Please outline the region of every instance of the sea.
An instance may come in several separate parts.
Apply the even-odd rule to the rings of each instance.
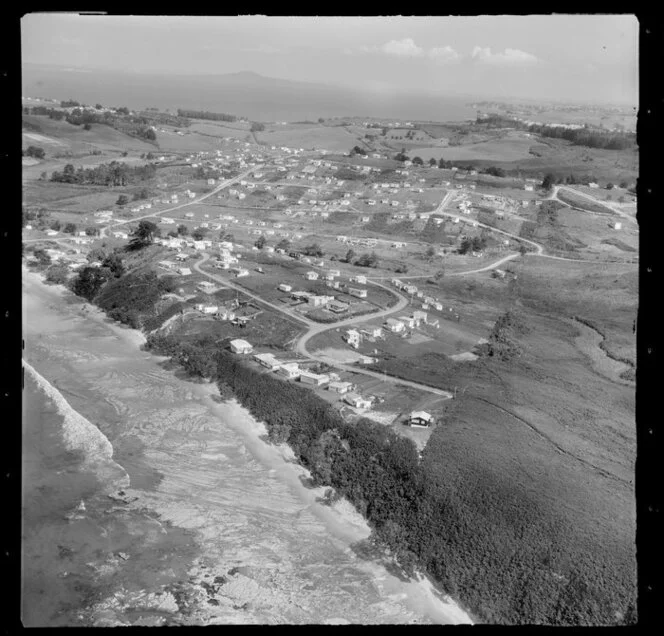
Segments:
[[[133,109],[157,108],[174,112],[179,108],[228,113],[259,121],[284,121],[288,122],[315,121],[319,118],[352,117],[398,118],[406,120],[442,122],[475,120],[477,112],[471,105],[473,98],[460,96],[409,92],[372,92],[367,90],[302,83],[281,82],[270,78],[259,78],[254,81],[229,82],[228,76],[164,75],[112,71],[51,68],[26,65],[23,69],[23,81],[22,94],[27,97],[49,98],[59,100],[73,99],[86,104],[100,103],[107,106],[126,106]]]
[[[141,350],[142,334],[113,322],[59,286],[46,286],[37,274],[23,270],[24,340],[22,554],[22,619],[24,626],[136,626],[244,624],[455,624],[472,620],[452,601],[441,595],[426,578],[405,579],[363,551],[370,528],[346,500],[331,507],[320,503],[321,489],[306,487],[306,474],[287,447],[270,445],[263,439],[266,428],[237,403],[215,401],[215,386],[188,381],[164,359]]]

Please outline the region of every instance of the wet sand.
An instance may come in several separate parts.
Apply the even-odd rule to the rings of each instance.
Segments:
[[[181,380],[156,357],[137,348],[145,340],[140,333],[109,322],[97,309],[88,308],[62,288],[45,286],[34,273],[23,272],[25,358],[37,373],[26,370],[24,471],[24,622],[34,625],[150,625],[252,623],[469,623],[468,617],[452,603],[443,601],[427,582],[402,582],[377,563],[358,558],[351,546],[370,534],[366,522],[346,501],[329,508],[316,501],[322,493],[301,484],[306,471],[294,462],[289,448],[267,445],[261,438],[266,429],[238,404],[214,402],[215,386]],[[63,493],[44,506],[44,491]],[[120,489],[126,498],[109,498]],[[42,461],[53,450],[50,462]]]

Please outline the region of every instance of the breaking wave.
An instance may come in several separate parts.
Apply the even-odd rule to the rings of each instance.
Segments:
[[[23,359],[23,365],[34,379],[38,386],[56,407],[58,413],[62,418],[62,439],[67,450],[76,451],[81,454],[83,467],[89,469],[94,472],[104,486],[114,490],[120,487],[129,488],[130,480],[128,473],[112,459],[114,449],[107,437],[93,424],[74,409],[57,389],[27,362]]]

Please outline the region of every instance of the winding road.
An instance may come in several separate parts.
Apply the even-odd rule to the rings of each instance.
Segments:
[[[201,259],[192,266],[194,270],[212,280],[228,288],[236,290],[270,308],[305,325],[308,329],[296,342],[295,349],[300,355],[316,362],[326,361],[329,365],[329,361],[311,353],[306,348],[306,343],[313,337],[325,331],[358,324],[368,321],[384,318],[401,311],[408,305],[408,299],[394,291],[379,283],[371,282],[370,284],[386,289],[397,296],[398,302],[394,307],[357,317],[353,317],[330,324],[321,324],[299,315],[288,308],[267,301],[243,287],[237,285],[218,275],[210,273],[200,267],[210,258],[209,254],[204,254]],[[387,382],[413,388],[447,398],[452,398],[452,394],[446,391],[380,373],[352,365],[335,362],[332,366],[343,370],[368,376]]]

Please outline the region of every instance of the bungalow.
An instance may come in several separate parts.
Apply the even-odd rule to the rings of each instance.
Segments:
[[[280,366],[277,370],[278,374],[289,379],[296,379],[302,373],[297,363],[285,363]]]
[[[122,239],[128,239],[128,234],[125,232],[119,231],[113,232],[113,234],[114,238]]]
[[[305,274],[305,278],[308,280],[318,280],[319,276],[320,275],[316,272],[314,271],[310,271]]]
[[[335,313],[342,313],[348,310],[350,305],[336,300],[331,300],[327,305],[327,309]]]
[[[533,185],[528,184],[524,185],[524,191],[531,191],[531,193],[534,189]]]
[[[351,390],[352,385],[350,382],[334,381],[329,384],[327,388],[328,390],[339,394],[344,394]]]
[[[338,280],[328,279],[329,275],[330,274],[326,275],[326,281],[327,279],[326,286],[327,286],[334,289],[340,289],[340,283]]]
[[[182,267],[177,269],[178,274],[184,276],[191,275],[192,273],[190,268]]]
[[[183,252],[179,252],[174,257],[177,261],[182,262],[188,259],[188,255],[187,254]]]
[[[396,319],[388,318],[384,324],[386,329],[393,333],[400,333],[404,331],[405,327],[404,323]]]
[[[375,206],[376,204],[376,200],[372,199],[369,199],[367,202],[368,205],[371,206]]]
[[[253,350],[253,346],[248,342],[244,340],[240,339],[235,339],[230,341],[230,348],[233,353],[242,354],[250,354]]]
[[[334,277],[336,277],[340,276],[340,270],[336,269],[332,269],[327,272]]]
[[[282,365],[279,361],[273,354],[269,353],[265,353],[261,354],[256,354],[253,356],[255,360],[259,362],[263,366],[273,371],[278,369]]]
[[[231,272],[232,270],[234,272],[236,277],[245,277],[249,275],[249,270],[242,268],[231,268]]]
[[[163,260],[158,263],[160,267],[161,267],[165,269],[174,269],[176,265],[177,264],[173,261],[167,260]]]
[[[348,290],[348,294],[355,297],[362,298],[366,298],[367,296],[367,289],[363,288],[362,289],[358,288],[349,288]]]
[[[300,300],[305,301],[309,298],[313,296],[314,294],[304,291],[297,291],[291,293],[291,297],[297,300]]]
[[[413,295],[417,293],[418,289],[415,285],[408,284],[403,287],[403,290],[407,293],[411,295]]]
[[[365,284],[367,283],[367,279],[365,275],[358,275],[350,278],[350,282],[355,282],[359,284]]]
[[[402,242],[393,242],[392,245],[392,247],[397,248],[401,248],[406,246],[406,243]]]
[[[316,308],[318,307],[322,307],[328,304],[332,300],[335,298],[331,296],[315,295],[307,299],[308,304]]]
[[[413,313],[413,318],[417,321],[424,321],[426,324],[428,315],[425,311],[415,310]]]
[[[432,415],[424,411],[415,411],[410,414],[409,421],[410,426],[421,427],[429,427],[433,423],[433,419]]]
[[[218,313],[218,306],[214,305],[210,305],[198,304],[194,307],[203,313],[208,314],[214,314]]]
[[[299,377],[299,381],[303,383],[308,384],[315,386],[321,386],[329,382],[330,380],[329,376],[324,374],[315,374],[310,372],[302,371]]]
[[[291,292],[292,288],[292,286],[285,284],[279,284],[278,287],[279,290],[285,292]]]
[[[371,408],[372,401],[368,399],[364,398],[359,395],[355,393],[349,393],[345,395],[344,400],[346,403],[357,408]]]
[[[372,338],[378,338],[383,337],[383,331],[381,327],[371,326],[361,330],[361,334],[365,335]]]
[[[215,314],[215,318],[219,320],[227,320],[231,321],[235,319],[235,313],[231,310],[227,308],[222,308]]]
[[[361,334],[355,329],[348,329],[342,339],[352,347],[357,349],[361,343]]]

